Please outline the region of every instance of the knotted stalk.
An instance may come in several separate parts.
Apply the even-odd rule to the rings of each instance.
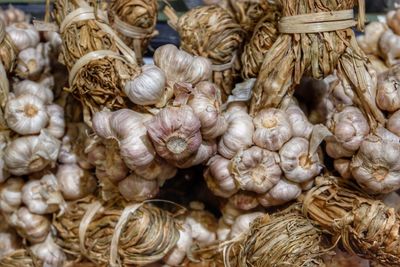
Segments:
[[[400,222],[400,215],[392,208],[387,207],[383,202],[373,199],[365,194],[361,193],[356,187],[347,181],[341,180],[331,177],[320,177],[317,181],[315,187],[308,192],[303,201],[303,211],[305,215],[322,228],[330,233],[336,241],[340,239],[344,247],[349,253],[356,254],[363,258],[369,259],[380,263],[386,266],[398,266],[400,263],[400,240],[399,236]]]
[[[40,265],[35,265],[33,260],[31,256],[28,251],[29,250],[23,249],[19,249],[7,255],[0,259],[0,266],[5,267],[22,267],[20,266],[29,267],[36,267]]]

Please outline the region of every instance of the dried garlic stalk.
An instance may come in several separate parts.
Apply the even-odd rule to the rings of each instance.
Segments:
[[[10,72],[13,70],[15,62],[16,59],[19,51],[12,40],[9,35],[6,31],[6,27],[3,21],[0,18],[0,60],[3,65],[6,72]]]
[[[6,255],[2,258],[0,260],[0,266],[5,267],[22,267],[20,266],[29,267],[37,267],[35,264],[29,251],[25,249],[20,249],[12,252]]]

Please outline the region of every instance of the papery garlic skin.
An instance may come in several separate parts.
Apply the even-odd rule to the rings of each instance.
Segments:
[[[112,138],[116,138],[116,134],[112,128],[111,127],[111,122],[110,120],[113,113],[107,110],[103,110],[99,112],[97,112],[93,115],[92,122],[94,132],[99,136],[106,139]]]
[[[161,185],[164,181],[172,178],[176,175],[177,171],[177,168],[164,160],[158,157],[154,159],[154,161],[144,167],[136,168],[134,172],[136,174],[143,177],[148,180],[158,180]]]
[[[65,200],[76,200],[84,197],[90,194],[95,191],[97,184],[96,180],[88,170],[83,170],[79,165],[75,164],[64,164],[59,166],[56,176],[59,188],[62,193]]]
[[[125,164],[123,160],[117,151],[113,149],[109,149],[105,148],[104,151],[105,154],[103,154],[104,158],[95,162],[96,168],[96,177],[101,180],[102,179],[107,179],[112,183],[116,184],[127,177],[129,173],[129,170]]]
[[[357,37],[357,41],[363,51],[367,54],[379,55],[380,51],[379,50],[379,41],[382,35],[387,29],[387,25],[381,22],[370,22],[365,28],[364,34]]]
[[[398,87],[400,82],[400,66],[396,65],[392,67],[386,72],[381,74],[378,79],[376,101],[379,108],[386,111],[394,112],[400,109],[400,91]]]
[[[0,231],[0,259],[17,250],[21,247],[21,243],[16,233],[10,229],[8,230]]]
[[[29,80],[23,80],[13,84],[13,91],[16,97],[25,94],[33,95],[39,98],[43,101],[44,104],[50,104],[53,102],[54,96],[53,92],[49,87],[44,85],[40,83]]]
[[[182,229],[178,230],[180,234],[179,239],[174,248],[164,257],[163,261],[167,264],[171,266],[178,266],[182,263],[184,259],[190,252],[193,241],[192,238],[192,232],[190,226],[186,224],[182,224]]]
[[[158,194],[159,188],[157,180],[147,180],[142,177],[135,174],[132,174],[126,178],[120,182],[119,181],[118,187],[121,194],[124,198],[130,201],[135,201],[140,202],[154,197]]]
[[[240,191],[235,194],[229,198],[229,203],[233,205],[236,208],[242,210],[250,210],[256,208],[259,204],[257,199],[257,195],[253,192],[245,191]]]
[[[200,121],[189,106],[183,106],[181,107],[168,107],[163,109],[146,124],[147,132],[151,140],[158,155],[167,160],[178,161],[186,159],[198,150],[201,144],[202,140],[200,129],[201,126]]]
[[[297,198],[301,194],[302,190],[299,184],[291,182],[285,179],[281,179],[272,189],[265,194],[258,197],[259,202],[262,206],[267,207],[276,206],[284,204]]]
[[[338,159],[334,160],[334,167],[336,171],[341,175],[339,176],[345,179],[349,179],[352,178],[351,169],[351,159],[341,158],[342,159]]]
[[[193,110],[200,120],[201,124],[201,131],[203,139],[208,139],[206,140],[214,139],[223,134],[226,130],[228,125],[225,118],[222,114],[221,105],[222,105],[221,94],[220,89],[214,84],[210,82],[205,81],[197,84],[192,93],[193,97],[189,100],[188,104]]]
[[[313,129],[313,125],[309,122],[303,111],[301,109],[297,104],[291,104],[285,111],[287,115],[287,118],[291,126],[292,131],[292,135],[295,137],[302,137],[308,139],[310,138]]]
[[[392,114],[387,122],[386,128],[393,133],[400,137],[400,110]]]
[[[280,158],[280,164],[281,168],[284,173],[285,177],[289,180],[294,182],[299,183],[305,182],[313,178],[319,174],[322,169],[318,153],[316,152],[309,156],[309,141],[303,138],[299,137],[293,138],[283,146],[279,152]]]
[[[161,99],[163,95],[165,89],[166,83],[166,78],[164,73],[161,69],[156,66],[152,65],[143,65],[142,68],[142,73],[135,78],[134,80],[128,81],[123,89],[124,92],[130,100],[134,103],[138,105],[152,105],[158,103]]]
[[[237,217],[245,213],[244,212],[244,211],[234,206],[235,205],[231,202],[233,201],[229,201],[221,208],[222,218],[221,218],[226,225],[231,226],[233,225]]]
[[[279,154],[254,146],[246,150],[240,151],[231,161],[231,167],[230,167],[232,175],[242,190],[252,191],[260,194],[265,193],[278,183],[282,175],[282,172],[279,166]]]
[[[47,128],[46,128],[49,133],[50,134],[56,138],[60,139],[64,136],[65,132],[65,127],[64,110],[62,107],[56,104],[51,104],[46,107],[47,114],[49,115],[49,120]]]
[[[17,210],[21,206],[22,202],[22,189],[25,183],[23,179],[18,177],[14,177],[9,179],[4,183],[0,185],[0,211],[3,213],[11,213]]]
[[[19,23],[14,23],[5,28],[7,29],[6,30],[14,44],[18,49],[20,51],[24,50],[25,49],[34,47],[38,44],[40,39],[39,34],[34,27],[34,26],[26,22],[17,22]]]
[[[41,243],[45,240],[50,230],[50,221],[45,216],[31,213],[26,207],[21,207],[15,212],[11,215],[10,220],[10,224],[15,227],[15,228],[20,235],[25,238],[33,244]]]
[[[18,55],[17,61],[17,65],[15,70],[18,77],[26,79],[31,79],[35,80],[38,79],[46,66],[46,62],[40,50],[35,48],[28,48],[21,51]]]
[[[217,238],[219,242],[222,242],[228,240],[231,230],[231,226],[229,226],[224,222],[222,218],[218,220]]]
[[[67,259],[65,254],[63,250],[53,241],[53,237],[49,234],[44,242],[36,244],[30,247],[32,254],[42,262],[43,262],[43,267],[63,267]]]
[[[42,100],[35,96],[31,95],[22,95],[15,98],[11,98],[8,102],[5,109],[5,117],[7,124],[9,128],[18,133],[22,135],[37,134],[43,129],[45,128],[49,120],[49,117],[47,113],[46,108]]]
[[[392,66],[398,63],[399,63],[400,57],[400,36],[395,34],[391,29],[387,29],[382,35],[379,41],[379,47],[382,53],[382,54],[386,60],[386,64],[389,66]]]
[[[174,162],[174,165],[178,167],[183,169],[186,168],[190,168],[190,167],[199,165],[206,162],[213,156],[217,153],[217,145],[214,139],[209,141],[203,140],[203,141],[198,150],[191,156],[187,159],[178,162]]]
[[[192,234],[193,242],[200,246],[206,246],[212,244],[216,239],[217,222],[214,216],[208,212],[204,210],[195,210],[190,212],[189,216],[185,217],[185,222],[191,229]]]
[[[254,213],[249,213],[238,216],[235,221],[231,228],[230,237],[232,239],[242,234],[247,232],[250,228],[251,223],[257,218],[264,215],[264,213],[260,212],[252,212]]]
[[[239,188],[230,172],[230,160],[220,156],[221,155],[217,155],[211,158],[207,164],[208,166],[204,174],[204,177],[207,183],[208,188],[216,195],[222,197],[227,198],[238,192]]]
[[[253,120],[255,127],[255,131],[253,137],[254,143],[258,146],[272,151],[276,151],[280,149],[292,136],[292,130],[287,116],[284,111],[277,109],[270,108],[261,110]]]

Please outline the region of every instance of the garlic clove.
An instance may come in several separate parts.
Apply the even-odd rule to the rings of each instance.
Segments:
[[[99,112],[97,112],[93,115],[92,122],[93,129],[96,134],[101,137],[106,139],[110,138],[115,137],[116,134],[113,131],[110,124],[110,119],[113,113],[107,110],[103,110]]]
[[[164,257],[163,261],[167,264],[171,265],[172,266],[179,266],[183,261],[187,254],[188,255],[189,255],[191,248],[193,240],[192,239],[192,234],[190,226],[186,224],[183,224],[181,229],[179,230],[180,236],[178,241],[175,246],[173,250],[172,250]]]
[[[159,188],[157,180],[147,180],[142,177],[135,174],[132,174],[117,184],[121,194],[124,198],[130,201],[136,201],[138,202],[153,198],[158,194]]]
[[[221,217],[223,221],[226,225],[231,226],[233,225],[237,217],[244,213],[244,211],[243,210],[236,207],[232,201],[228,201],[221,209],[222,217]]]
[[[40,39],[39,34],[34,27],[34,26],[26,22],[18,22],[10,25],[6,27],[6,31],[9,35],[14,44],[18,49],[20,51],[24,50],[25,49],[34,47],[38,44]]]
[[[351,169],[350,164],[351,166],[351,159],[342,158],[340,159],[335,159],[334,162],[334,166],[335,170],[339,173],[342,178],[348,179],[352,178]]]
[[[217,145],[215,141],[216,140],[208,140],[210,141],[203,140],[203,141],[198,150],[191,156],[187,159],[182,161],[176,162],[174,162],[174,165],[182,169],[187,168],[189,168],[193,166],[199,165],[206,162],[213,156],[217,153]]]
[[[30,250],[35,257],[41,262],[43,267],[63,267],[67,259],[65,254],[63,250],[53,241],[53,237],[49,234],[44,242],[36,244],[30,247]]]
[[[400,137],[400,110],[392,114],[387,122],[387,124],[386,126],[388,130]]]
[[[21,248],[21,242],[18,237],[16,233],[11,229],[6,229],[8,230],[0,231],[0,245],[1,243],[0,250],[0,259],[1,259],[11,253]]]
[[[379,47],[379,40],[384,32],[386,31],[387,27],[387,25],[381,22],[371,22],[365,27],[364,34],[357,37],[357,41],[360,46],[361,49],[367,54],[379,55],[380,54]]]
[[[242,234],[247,232],[250,228],[251,223],[257,218],[266,214],[259,212],[252,212],[254,213],[249,213],[238,216],[235,221],[231,228],[230,236],[230,240],[237,237]]]
[[[203,247],[211,244],[216,241],[216,232],[218,227],[218,223],[215,217],[210,213],[204,210],[192,210],[189,214],[185,219],[185,223],[190,227],[192,234],[193,241],[197,246]]]
[[[237,192],[238,192],[239,188],[230,172],[230,160],[224,158],[219,155],[216,155],[210,159],[208,163],[207,162],[208,167],[204,173],[204,177],[206,181],[208,187],[215,195],[226,198],[230,197]]]
[[[294,137],[302,137],[308,139],[310,138],[313,129],[313,125],[309,122],[303,111],[301,109],[297,104],[292,104],[287,107],[285,111],[287,115],[287,118],[290,124],[292,129],[292,133]]]
[[[259,202],[262,206],[267,207],[276,206],[284,204],[295,199],[300,195],[302,191],[300,186],[296,183],[291,182],[285,179],[281,179],[272,189],[265,194],[258,197]]]
[[[388,66],[392,66],[399,63],[400,53],[399,46],[400,36],[396,34],[390,29],[387,29],[382,35],[379,41],[379,46],[381,53],[381,57],[382,55],[385,59],[386,63]],[[379,102],[377,102],[379,107],[381,108]],[[398,101],[398,99],[396,99],[396,104]]]
[[[378,79],[376,101],[379,108],[383,110],[391,112],[395,112],[400,109],[400,92],[398,89],[398,84],[400,81],[400,65],[396,65],[392,67],[387,71],[381,74]]]
[[[221,242],[228,240],[231,231],[231,227],[224,222],[222,218],[220,218],[218,222],[217,237],[218,241]]]
[[[50,134],[56,138],[60,139],[64,136],[65,130],[64,109],[60,106],[56,104],[51,104],[46,107],[47,113],[49,117],[49,122],[47,128],[46,128],[49,133]]]
[[[21,95],[26,94],[33,95],[37,97],[43,101],[43,103],[47,104],[51,104],[53,102],[54,96],[53,91],[47,86],[40,83],[29,80],[24,80],[14,83],[13,87],[13,91],[16,97],[18,97]]]
[[[177,168],[172,165],[168,163],[164,160],[158,157],[156,157],[154,161],[152,161],[149,165],[138,168],[136,168],[134,172],[140,176],[148,180],[158,180],[161,185],[164,181],[174,177],[175,176],[177,172]]]
[[[13,177],[11,178],[10,178],[4,183],[0,185],[0,211],[3,213],[11,213],[15,211],[21,206],[22,202],[22,189],[24,185],[24,180],[21,178],[17,177]]]

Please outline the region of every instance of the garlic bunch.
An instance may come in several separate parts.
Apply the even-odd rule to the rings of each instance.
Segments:
[[[24,185],[24,180],[18,177],[14,177],[9,179],[4,183],[0,185],[0,211],[3,213],[11,213],[17,210],[21,206],[22,202],[22,189]]]
[[[155,197],[158,193],[159,187],[157,180],[148,180],[143,177],[139,176],[135,174],[131,174],[119,183],[118,186],[120,192],[123,197],[129,201],[134,201],[138,202]]]
[[[41,243],[36,244],[30,247],[30,249],[33,255],[41,262],[43,267],[63,267],[65,262],[67,261],[66,256],[63,250],[53,241],[53,237],[49,234],[46,239],[46,240]]]
[[[261,212],[252,212],[254,213],[249,213],[238,216],[235,221],[231,228],[230,235],[229,233],[230,239],[232,239],[242,234],[247,232],[250,228],[251,223],[257,218],[265,214]]]
[[[297,198],[301,193],[302,189],[298,183],[294,183],[285,179],[281,179],[274,187],[265,194],[258,197],[258,200],[261,205],[265,207],[268,207],[281,205]]]
[[[35,80],[39,79],[47,64],[46,60],[43,56],[43,54],[39,46],[36,49],[31,47],[23,50],[18,54],[16,70],[16,75],[23,79],[30,79]]]
[[[13,93],[14,93],[16,97],[26,94],[32,95],[41,99],[44,104],[50,104],[53,102],[54,96],[53,92],[50,87],[46,84],[41,82],[37,82],[29,80],[23,80],[13,84]]]
[[[20,137],[9,143],[5,151],[4,158],[5,164],[9,172],[14,175],[24,175],[42,170],[49,165],[53,164],[57,159],[60,146],[60,141],[50,135],[44,130],[42,130],[39,136],[32,136]]]
[[[0,251],[0,259],[1,259],[9,254],[13,252],[21,247],[21,242],[18,237],[16,233],[11,229],[5,229],[0,231],[0,244],[1,242]]]
[[[182,224],[182,226],[180,230],[179,231],[179,239],[174,248],[164,257],[163,261],[170,266],[180,266],[180,265],[186,256],[186,255],[190,255],[192,243],[193,243],[192,235],[192,231],[190,226],[186,224]]]
[[[396,65],[391,67],[387,72],[383,73],[379,76],[377,88],[377,92],[376,101],[379,108],[385,111],[394,112],[400,109],[400,91],[398,87],[400,83],[400,65]]]
[[[192,234],[193,242],[201,247],[209,245],[213,243],[216,239],[216,232],[218,225],[216,218],[210,213],[204,209],[204,204],[199,202],[191,202],[190,205],[191,210],[189,214],[185,219],[185,223],[190,227]]]
[[[364,34],[357,37],[357,41],[361,49],[367,54],[378,55],[378,57],[380,53],[379,48],[379,41],[382,35],[387,29],[387,25],[381,22],[370,22],[365,28]]]
[[[28,48],[32,48],[37,46],[40,40],[39,34],[34,27],[34,26],[26,22],[18,22],[16,23],[10,24],[10,25],[6,27],[6,30],[14,44],[18,49],[20,51],[24,50]]]
[[[400,35],[395,34],[391,29],[387,29],[383,34],[380,39],[379,43],[379,47],[385,59],[388,66],[391,66],[399,63],[400,57]]]

